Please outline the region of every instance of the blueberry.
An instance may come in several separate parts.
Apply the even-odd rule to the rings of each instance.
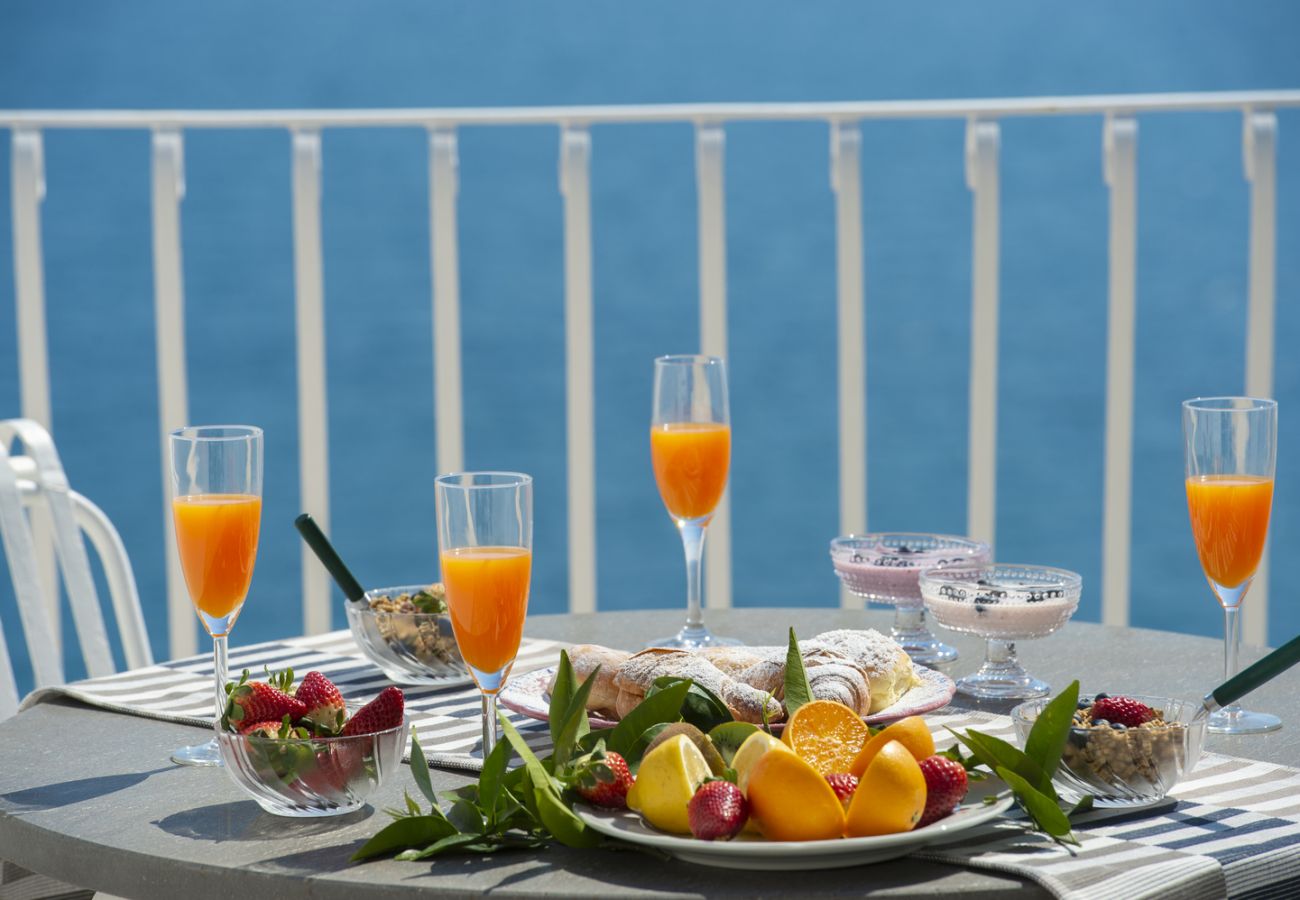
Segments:
[[[1093,719],[1092,724],[1096,727],[1108,727],[1111,723],[1105,719]]]
[[[1094,701],[1098,701],[1108,699],[1109,695],[1106,693],[1099,693],[1095,696]]]
[[[975,602],[975,608],[976,612],[981,615],[987,613],[987,606],[980,602]]]
[[[1125,725],[1118,722],[1110,723],[1110,727],[1115,730],[1121,732],[1127,730]]]
[[[1072,729],[1069,734],[1069,741],[1073,746],[1081,748],[1087,745],[1088,737],[1086,731],[1076,729]]]
[[[1091,708],[1092,702],[1086,699],[1080,699],[1077,704],[1077,709],[1082,710],[1086,709]]]

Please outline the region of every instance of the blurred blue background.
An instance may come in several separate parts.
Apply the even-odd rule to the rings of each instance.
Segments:
[[[1298,87],[1300,7],[1288,2],[1049,5],[1024,0],[915,6],[872,4],[508,2],[138,2],[100,5],[12,0],[0,11],[0,108],[227,108],[439,106],[973,97]],[[833,202],[827,175],[827,127],[819,123],[728,127],[727,189],[735,592],[737,606],[834,605],[838,599],[825,547],[838,526]],[[1080,618],[1099,619],[1108,217],[1097,117],[1005,121],[1002,144],[1002,287],[997,556],[1075,568],[1086,579]],[[413,129],[325,132],[323,192],[333,539],[366,584],[404,583],[436,577],[426,133]],[[1132,622],[1217,636],[1222,624],[1193,552],[1183,497],[1178,400],[1244,390],[1247,211],[1239,115],[1152,115],[1140,119],[1138,309]],[[155,653],[167,656],[149,209],[149,139],[144,133],[53,131],[46,134],[48,197],[43,209],[55,434],[73,485],[100,504],[120,528],[138,574]],[[869,525],[874,529],[961,532],[965,526],[971,208],[963,174],[963,122],[865,123],[863,151],[867,303]],[[288,138],[282,132],[188,132],[184,256],[191,420],[257,422],[267,429],[264,532],[252,594],[233,638],[238,645],[301,631],[293,297]],[[683,605],[682,552],[650,477],[646,436],[652,356],[696,349],[698,334],[693,134],[688,126],[603,126],[592,132],[600,608]],[[567,604],[561,218],[554,128],[463,129],[460,219],[467,465],[528,470],[537,478],[534,612],[560,612]],[[1300,489],[1290,448],[1300,446],[1300,375],[1289,351],[1300,333],[1297,113],[1280,112],[1276,392],[1283,409],[1272,557],[1281,561],[1300,538]],[[10,219],[0,216],[0,418],[19,414]],[[1269,614],[1274,644],[1300,630],[1300,610],[1279,579]],[[31,685],[6,570],[0,603],[22,686]],[[0,207],[9,208],[9,180],[0,178]]]

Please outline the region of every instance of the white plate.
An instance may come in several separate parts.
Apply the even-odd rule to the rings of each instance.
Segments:
[[[947,704],[955,694],[955,683],[944,674],[919,665],[915,669],[922,682],[908,691],[893,705],[863,718],[868,724],[875,724],[890,721],[939,709]],[[544,721],[549,720],[549,698],[548,685],[556,667],[547,667],[512,678],[498,696],[499,704],[523,715]],[[588,717],[592,728],[610,728],[617,723],[592,715]],[[773,725],[773,730],[780,730],[781,724]]]
[[[982,802],[984,797],[995,794],[995,786],[985,782],[972,782],[970,793],[958,810],[948,817],[919,830],[883,836],[799,842],[779,842],[743,835],[730,841],[705,841],[667,834],[647,825],[639,814],[626,810],[614,811],[578,806],[575,811],[590,827],[603,834],[633,843],[656,848],[684,861],[708,866],[754,870],[804,870],[838,868],[879,862],[903,856],[926,845],[948,841],[968,830],[999,816],[1013,805],[1014,799],[1008,794],[987,805]]]

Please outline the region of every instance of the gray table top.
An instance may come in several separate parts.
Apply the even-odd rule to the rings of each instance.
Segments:
[[[573,851],[558,845],[544,851],[452,857],[424,863],[349,863],[348,856],[389,819],[380,810],[395,805],[412,782],[405,770],[378,791],[372,807],[334,819],[287,820],[264,813],[218,769],[183,769],[167,761],[170,750],[203,737],[198,729],[92,709],[69,702],[43,703],[0,724],[0,857],[76,884],[130,898],[223,898],[243,893],[282,898],[386,897],[418,890],[449,896],[490,892],[504,896],[670,896],[859,895],[867,889],[883,897],[960,895],[967,897],[1043,896],[1039,887],[1014,877],[903,859],[871,866],[809,873],[751,873],[670,863],[633,852]],[[1086,689],[1197,697],[1221,680],[1222,642],[1169,633],[1072,623],[1055,636],[1018,645],[1026,667],[1058,688],[1079,676]],[[803,636],[836,627],[888,627],[887,611],[749,609],[708,612],[714,630],[754,642],[773,642],[793,623]],[[676,626],[679,611],[636,612],[529,617],[530,635],[631,648]],[[1300,669],[1252,694],[1250,706],[1279,713],[1287,723],[1282,731],[1266,736],[1208,739],[1213,751],[1290,764],[1300,764]],[[952,640],[963,653],[952,674],[960,676],[978,666],[981,642],[959,635]],[[469,780],[466,775],[434,770],[436,789],[449,790]],[[1243,664],[1261,652],[1243,648]]]

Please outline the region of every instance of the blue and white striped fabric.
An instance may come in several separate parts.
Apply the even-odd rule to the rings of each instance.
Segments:
[[[1207,753],[1165,806],[1133,813],[1098,810],[1074,820],[1081,846],[1067,849],[1028,829],[1023,819],[1007,818],[964,834],[953,843],[928,848],[916,855],[945,863],[1008,872],[1034,881],[1059,897],[1075,900],[1102,900],[1176,896],[1181,900],[1228,897],[1252,900],[1300,896],[1300,769]],[[210,727],[212,722],[212,658],[196,657],[38,691],[24,700],[24,708],[56,693],[124,713]],[[350,700],[367,700],[390,682],[361,655],[347,631],[267,643],[231,650],[230,671],[292,668],[300,675],[314,669],[325,673]],[[481,768],[479,693],[471,686],[447,688],[406,687],[407,708],[431,765],[474,772]],[[950,708],[926,716],[940,748],[953,743],[945,728],[975,728],[1013,741],[1010,718]],[[525,638],[514,670],[516,674],[556,663],[560,643]],[[539,755],[550,751],[547,726],[511,713],[511,719]]]

